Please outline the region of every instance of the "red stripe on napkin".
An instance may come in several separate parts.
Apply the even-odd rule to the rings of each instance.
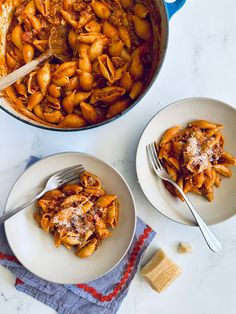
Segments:
[[[4,254],[0,252],[0,259],[5,259],[6,260],[15,262],[19,264],[19,262],[15,256]]]
[[[135,263],[136,258],[143,245],[145,240],[148,237],[149,233],[153,230],[147,224],[146,227],[143,232],[140,236],[135,245],[132,251],[130,258],[123,275],[120,281],[114,288],[112,292],[106,295],[103,295],[100,293],[94,288],[86,284],[77,284],[76,286],[81,289],[89,293],[95,298],[99,300],[100,302],[104,302],[111,301],[114,297],[118,296],[117,295],[125,284],[129,277],[131,273],[131,271]]]

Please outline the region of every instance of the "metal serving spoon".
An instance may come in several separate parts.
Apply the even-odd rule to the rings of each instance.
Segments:
[[[51,57],[55,57],[63,62],[70,60],[72,56],[72,52],[68,45],[68,36],[69,30],[67,26],[61,26],[52,28],[51,33],[49,39],[49,50],[45,53],[40,56],[36,59],[31,61],[8,75],[0,79],[0,91],[8,87],[35,69],[37,66]]]

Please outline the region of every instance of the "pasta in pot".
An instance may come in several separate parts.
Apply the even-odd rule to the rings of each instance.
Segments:
[[[0,31],[0,37],[2,41],[5,32],[6,41],[0,61],[0,65],[3,65],[0,75],[6,75],[48,50],[48,41],[52,27],[67,24],[70,29],[68,37],[68,43],[73,55],[71,61],[62,63],[54,59],[48,60],[31,73],[4,90],[4,95],[11,103],[15,110],[32,119],[44,124],[62,128],[78,128],[99,123],[120,114],[130,106],[144,90],[148,82],[152,57],[152,46],[151,42],[153,35],[151,22],[149,16],[149,10],[145,2],[116,0],[110,1],[86,0],[5,0],[0,13],[0,25],[6,17],[10,26]]]
[[[34,217],[39,226],[46,232],[53,234],[56,248],[62,244],[68,249],[75,248],[75,254],[82,258],[88,257],[94,252],[104,239],[111,236],[110,228],[114,229],[117,225],[119,220],[119,204],[116,195],[110,195],[106,193],[102,187],[100,179],[95,175],[85,171],[81,176],[79,184],[67,184],[58,189],[47,192],[38,200],[38,210],[34,213]]]
[[[213,186],[220,187],[221,176],[230,178],[232,174],[230,166],[236,165],[236,159],[229,153],[224,151],[224,137],[220,131],[224,125],[214,123],[204,120],[196,120],[189,123],[187,127],[182,129],[180,126],[175,126],[167,130],[163,135],[160,141],[156,146],[158,156],[171,178],[176,182],[185,193],[192,192],[203,196],[210,201],[213,201]],[[183,200],[182,196],[178,192],[169,182],[163,182],[166,188],[173,196],[178,197]]]

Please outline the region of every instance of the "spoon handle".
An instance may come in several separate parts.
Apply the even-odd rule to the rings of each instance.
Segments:
[[[38,65],[46,60],[51,56],[50,52],[46,52],[46,53],[41,55],[40,57],[36,59],[31,61],[8,75],[5,76],[0,79],[0,91],[8,87],[35,69]]]

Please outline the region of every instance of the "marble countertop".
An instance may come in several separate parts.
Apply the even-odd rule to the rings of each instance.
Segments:
[[[44,156],[61,151],[80,151],[93,154],[114,166],[127,180],[133,192],[137,205],[137,214],[157,231],[157,235],[146,252],[146,258],[158,247],[164,248],[171,257],[183,268],[183,274],[173,285],[162,294],[157,294],[136,274],[127,296],[120,308],[119,313],[139,314],[144,313],[152,314],[156,313],[171,314],[175,313],[208,314],[235,313],[236,304],[235,287],[236,269],[235,265],[236,257],[236,217],[212,228],[222,242],[224,248],[221,253],[215,254],[210,251],[205,244],[199,230],[181,225],[168,220],[153,209],[145,198],[137,182],[135,171],[135,154],[138,141],[143,129],[152,116],[160,109],[170,103],[179,99],[195,96],[204,96],[220,99],[236,107],[236,95],[235,91],[236,77],[236,66],[235,62],[236,50],[236,21],[235,17],[236,7],[236,2],[231,0],[187,0],[185,6],[171,19],[170,27],[169,45],[164,65],[159,76],[149,92],[136,107],[123,117],[113,123],[94,130],[78,133],[56,133],[34,128],[19,122],[2,111],[0,113],[0,183],[1,187],[0,208],[3,209],[8,192],[14,181],[23,170],[27,159],[29,155]],[[10,272],[0,266],[0,314],[54,314],[53,310],[28,296],[16,291],[13,285],[14,279]],[[176,250],[176,244],[182,240],[192,243],[194,253],[186,256],[178,254]]]

